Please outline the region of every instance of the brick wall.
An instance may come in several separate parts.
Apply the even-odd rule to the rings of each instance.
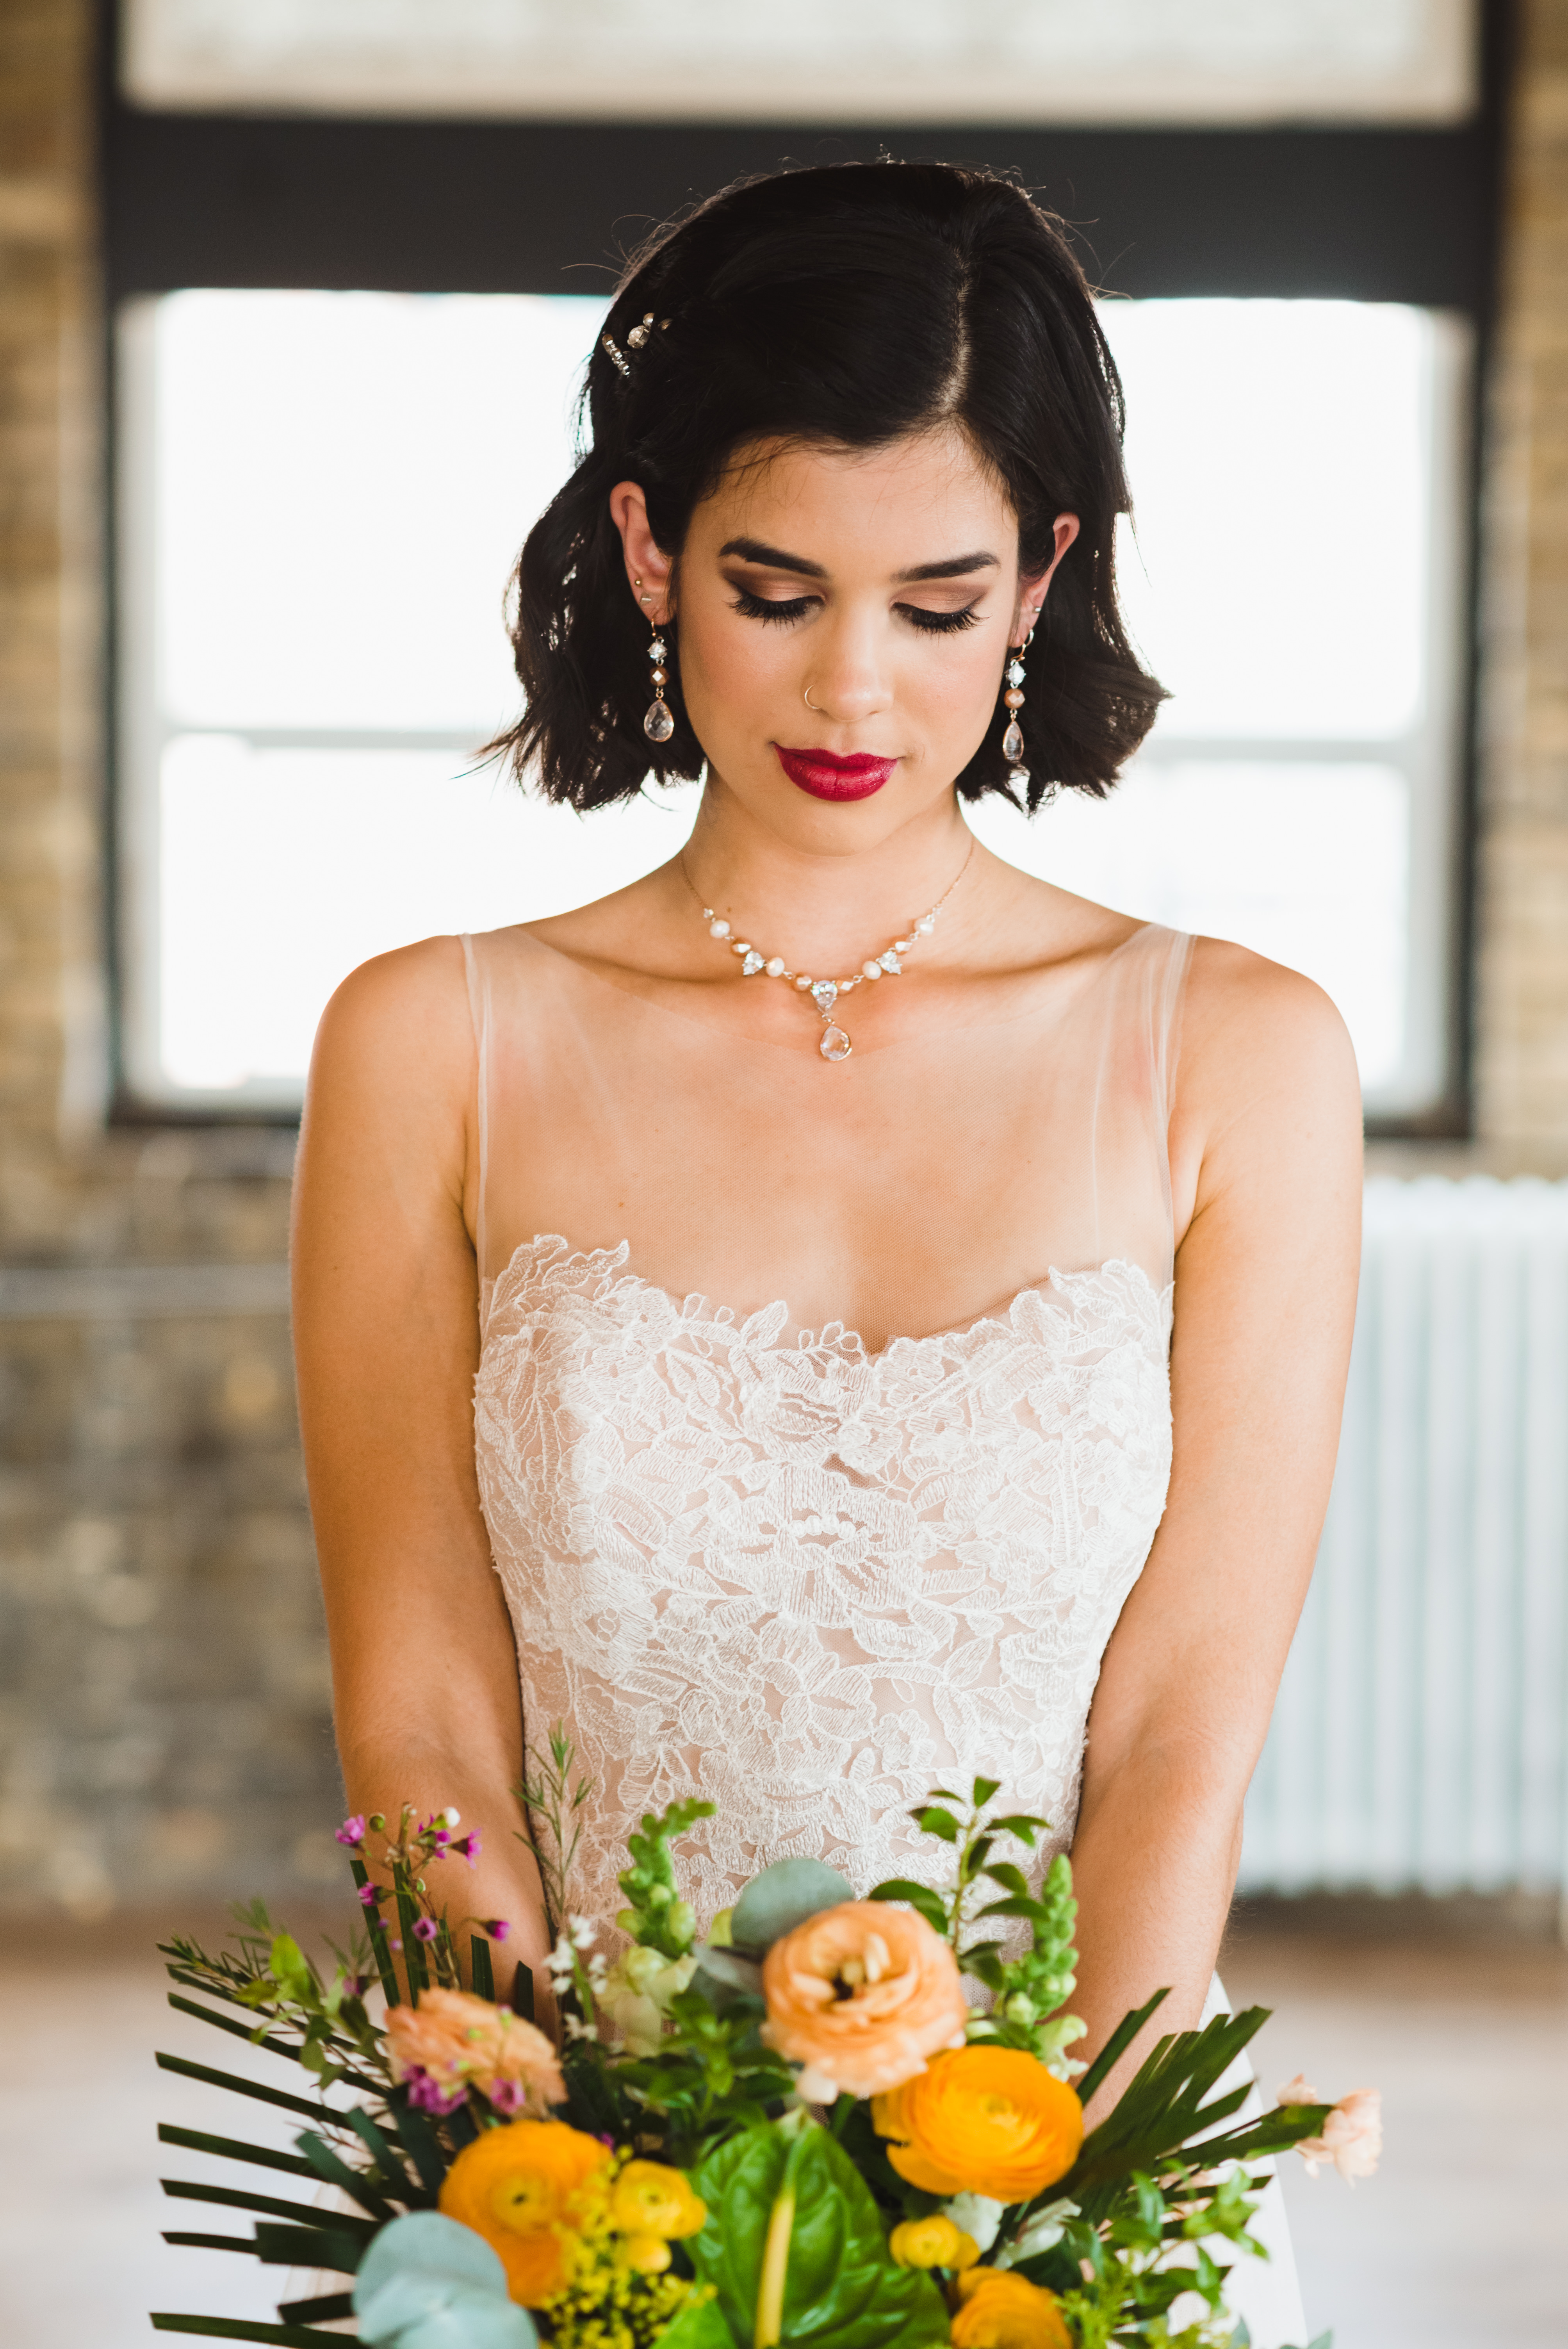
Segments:
[[[1476,1102],[1480,1134],[1556,1164],[1568,1143],[1568,0],[1523,0],[1521,16],[1522,57],[1512,116],[1501,331],[1491,399],[1482,713],[1484,747],[1479,868]]]
[[[320,1623],[275,1270],[285,1250],[289,1143],[276,1133],[149,1133],[104,1127],[98,635],[101,564],[98,330],[88,168],[88,0],[0,0],[0,1907],[57,1900],[90,1918],[119,1899],[306,1889],[336,1874],[329,1831],[337,1798]],[[1511,1164],[1559,1170],[1568,1147],[1568,0],[1528,0],[1511,176],[1505,331],[1491,403],[1478,1073],[1481,1135]]]
[[[319,1607],[294,1423],[286,1328],[274,1278],[237,1278],[232,1268],[276,1266],[285,1254],[290,1140],[274,1133],[168,1134],[106,1130],[101,930],[101,452],[89,117],[91,11],[85,0],[0,0],[0,1906],[60,1900],[89,1918],[118,1899],[306,1886],[337,1871],[329,1833],[337,1800]],[[106,1269],[142,1267],[139,1287]]]

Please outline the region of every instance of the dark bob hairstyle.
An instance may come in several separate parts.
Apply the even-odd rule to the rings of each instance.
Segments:
[[[643,486],[655,543],[678,558],[692,512],[739,450],[760,440],[867,450],[947,422],[959,426],[1004,485],[1017,517],[1025,573],[1049,563],[1056,514],[1076,511],[1082,529],[1054,577],[1029,660],[1024,709],[1031,812],[1053,783],[1102,796],[1150,728],[1163,691],[1135,657],[1118,605],[1113,568],[1116,519],[1130,504],[1122,464],[1122,387],[1064,228],[1008,180],[952,166],[888,162],[796,171],[735,185],[647,243],[624,275],[589,367],[583,398],[592,440],[575,471],[527,537],[515,574],[513,644],[526,714],[497,745],[552,799],[587,809],[635,794],[650,769],[662,780],[696,778],[705,759],[678,695],[678,571],[671,740],[656,747],[645,737],[648,629],[626,587],[622,543],[607,510],[611,488],[626,478]],[[956,783],[965,799],[1007,789],[1001,712]]]

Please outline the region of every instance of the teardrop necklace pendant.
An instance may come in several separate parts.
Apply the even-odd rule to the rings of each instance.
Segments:
[[[841,990],[836,981],[817,981],[809,990],[825,1026],[818,1045],[820,1055],[829,1061],[841,1061],[851,1056],[852,1045],[847,1031],[835,1023],[834,1015],[837,999]]]
[[[903,973],[905,956],[934,929],[938,916],[962,879],[975,851],[973,840],[962,868],[937,903],[910,926],[910,935],[894,940],[881,955],[866,958],[854,975],[837,979],[817,978],[789,969],[783,956],[771,955],[748,939],[734,937],[731,920],[703,902],[686,866],[684,851],[679,860],[681,873],[700,909],[710,936],[740,960],[743,978],[762,975],[789,981],[798,991],[810,997],[823,1023],[818,1047],[820,1058],[832,1064],[847,1061],[853,1052],[851,1038],[835,1019],[838,999],[855,988]],[[651,739],[664,740],[674,725],[661,699],[649,711],[644,724]],[[662,662],[666,647],[656,636],[652,648],[656,662]],[[656,664],[653,674],[656,688],[665,681],[665,672]],[[655,719],[664,716],[664,732],[655,732]]]

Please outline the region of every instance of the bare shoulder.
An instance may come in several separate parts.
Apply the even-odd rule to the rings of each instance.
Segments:
[[[474,1050],[462,942],[456,936],[438,936],[391,951],[362,963],[341,982],[325,1009],[317,1032],[316,1061],[373,1068],[418,1067],[431,1075],[451,1066],[460,1081],[471,1066]]]
[[[1214,1101],[1243,1092],[1272,1072],[1288,1073],[1296,1083],[1316,1076],[1329,1082],[1356,1080],[1355,1056],[1344,1019],[1327,994],[1306,976],[1233,942],[1200,936],[1194,941],[1182,1020],[1181,1067],[1191,1089]]]
[[[1171,1135],[1173,1185],[1189,1212],[1217,1190],[1251,1173],[1275,1189],[1286,1179],[1312,1174],[1330,1179],[1359,1164],[1361,1133],[1360,1089],[1355,1054],[1344,1019],[1330,998],[1309,978],[1232,942],[1200,936],[1194,945],[1184,1007]]]
[[[318,1027],[307,1092],[304,1135],[306,1159],[314,1160],[325,1147],[363,1164],[406,1165],[417,1160],[443,1190],[463,1187],[477,1060],[461,940],[448,936],[432,938],[374,957],[350,973],[332,996]]]

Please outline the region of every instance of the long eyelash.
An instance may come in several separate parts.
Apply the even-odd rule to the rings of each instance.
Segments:
[[[936,634],[954,633],[976,625],[976,611],[974,605],[944,614],[932,612],[923,608],[900,605],[898,609],[919,631]]]
[[[805,596],[783,600],[763,599],[737,585],[734,608],[745,617],[776,623],[789,623],[803,616],[816,599]],[[896,607],[919,632],[935,634],[955,633],[976,625],[976,611],[974,605],[947,613],[934,613],[921,607],[901,605]]]
[[[762,599],[738,585],[734,608],[744,616],[767,622],[789,622],[803,616],[814,599],[804,597],[783,600]]]

